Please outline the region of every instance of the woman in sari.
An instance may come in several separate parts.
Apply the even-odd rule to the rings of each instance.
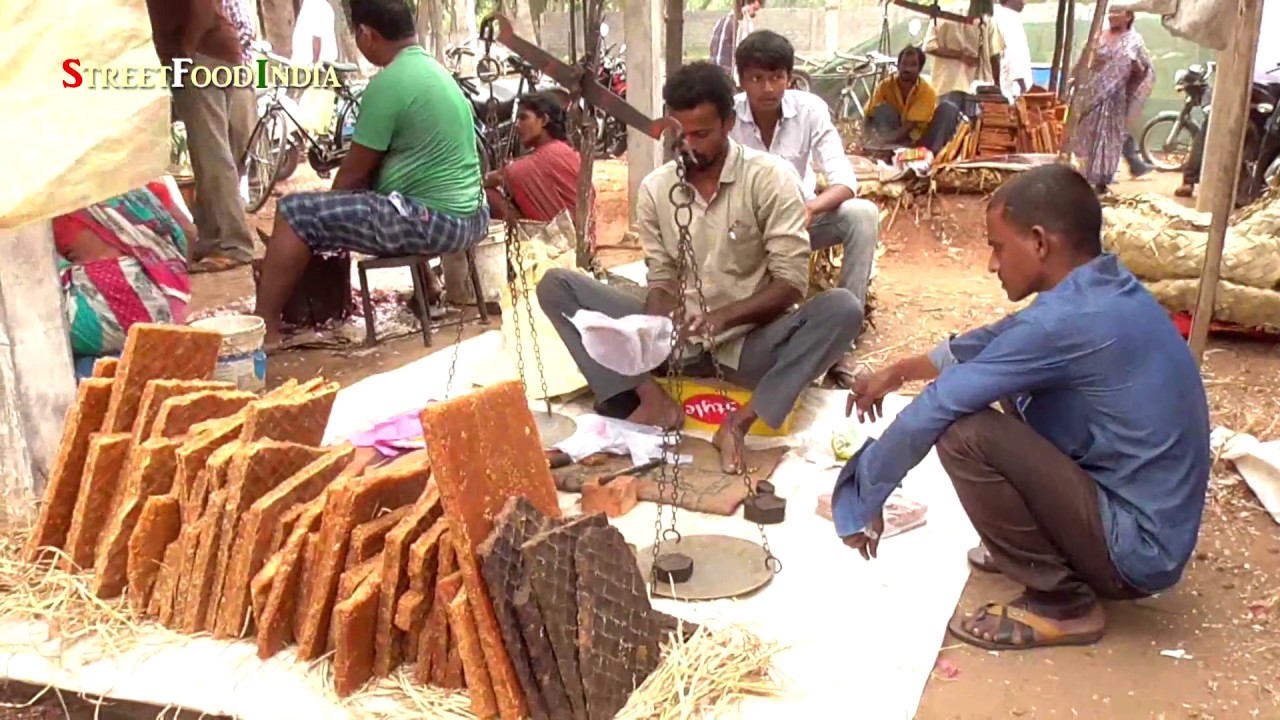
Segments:
[[[59,258],[58,267],[71,329],[71,346],[77,361],[120,354],[129,327],[135,323],[184,323],[190,295],[190,285],[187,269],[188,253],[195,231],[163,183],[157,182],[53,219],[53,235]]]
[[[1151,92],[1155,77],[1154,69],[1141,36],[1133,29],[1134,13],[1126,11],[1113,11],[1108,18],[1108,29],[1101,34],[1090,69],[1090,77],[1085,87],[1081,88],[1081,114],[1072,149],[1084,164],[1083,172],[1088,181],[1101,193],[1105,193],[1109,184],[1113,182],[1122,157],[1129,159],[1131,174],[1139,176],[1148,169],[1137,155],[1136,146],[1126,128],[1140,111]]]
[[[522,97],[519,101],[515,130],[520,142],[532,151],[500,169],[487,174],[484,181],[493,219],[503,220],[513,213],[516,217],[541,222],[549,222],[566,209],[571,215],[576,209],[580,163],[579,153],[569,144],[567,133],[567,115],[559,100],[551,93],[539,92]],[[510,201],[501,191],[505,187]]]

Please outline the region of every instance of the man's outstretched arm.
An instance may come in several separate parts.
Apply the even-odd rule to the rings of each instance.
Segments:
[[[1021,392],[1032,391],[1061,381],[1067,371],[1069,360],[1092,349],[1072,347],[1073,339],[1049,332],[1035,320],[1017,319],[1005,321],[1003,329],[977,356],[947,369],[895,419],[878,440],[869,440],[841,471],[833,495],[833,517],[838,535],[847,537],[863,530],[880,511],[885,501],[910,470],[924,458],[942,433],[955,421],[985,408],[1002,398]],[[913,367],[924,370],[918,360]]]

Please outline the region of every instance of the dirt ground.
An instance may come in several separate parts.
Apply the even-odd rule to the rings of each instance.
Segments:
[[[1148,600],[1109,607],[1110,633],[1094,648],[991,653],[962,646],[940,633],[939,661],[919,709],[919,718],[1280,718],[1280,639],[1274,617],[1280,610],[1280,532],[1236,474],[1221,462],[1216,469],[1198,549],[1183,582],[1170,592]],[[949,333],[993,320],[1012,309],[994,277],[987,274],[981,197],[943,197],[929,209],[904,209],[884,232],[875,286],[875,326],[859,340],[859,354],[872,365],[928,348]],[[1214,339],[1206,356],[1205,377],[1215,424],[1273,439],[1280,414],[1280,393],[1273,379],[1280,375],[1280,351],[1271,345]],[[270,361],[269,381],[319,375],[346,383],[396,367],[448,345],[454,332],[446,330],[429,351],[417,336],[388,342],[373,350],[340,355],[321,351],[287,353]],[[638,258],[638,249],[626,244],[626,169],[623,160],[596,165],[601,259],[606,268]],[[247,296],[253,291],[247,272],[198,277],[194,286],[197,306],[210,306]],[[1017,588],[999,577],[974,575],[964,592],[961,609],[1011,597]],[[1167,175],[1122,185],[1117,190],[1171,193],[1177,178]],[[255,219],[263,230],[270,230],[272,202]],[[294,182],[291,189],[324,184],[306,179]],[[1180,657],[1163,656],[1161,651],[1181,651]],[[885,619],[909,624],[911,617]]]

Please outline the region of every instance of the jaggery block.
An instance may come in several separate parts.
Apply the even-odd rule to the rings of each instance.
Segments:
[[[382,555],[381,588],[375,644],[377,651],[374,673],[380,677],[387,677],[400,662],[401,632],[394,627],[394,618],[399,598],[407,586],[407,565],[410,545],[439,520],[442,514],[438,493],[435,488],[430,488],[414,506],[412,512],[387,534],[385,545]]]
[[[115,491],[129,454],[130,436],[126,433],[99,433],[90,440],[85,466],[65,547],[66,556],[60,565],[67,570],[92,568],[97,545],[112,505]]]
[[[378,578],[375,572],[359,586],[350,598],[336,604],[334,611],[333,626],[335,651],[333,668],[335,692],[342,698],[350,695],[366,683],[373,675],[374,653],[374,629],[377,619],[378,597]]]
[[[268,440],[249,443],[232,461],[228,471],[226,506],[222,514],[222,526],[211,588],[211,611],[213,615],[209,627],[215,637],[223,637],[231,634],[237,626],[244,625],[244,603],[239,604],[239,615],[230,621],[223,617],[221,608],[224,596],[229,595],[243,601],[248,595],[248,575],[239,575],[232,581],[240,584],[232,588],[225,587],[234,548],[245,544],[243,516],[253,504],[281,481],[291,477],[328,453],[323,449]]]
[[[101,429],[110,399],[112,381],[108,379],[86,379],[79,384],[75,403],[68,408],[58,454],[54,461],[36,523],[24,550],[26,561],[33,563],[39,559],[43,548],[64,549],[75,510],[92,436]]]
[[[133,448],[128,472],[119,493],[120,500],[103,533],[97,550],[95,562],[94,593],[102,599],[117,597],[126,585],[129,553],[128,548],[131,537],[142,513],[144,505],[150,497],[169,494],[176,469],[176,453],[180,443],[175,440],[147,440]],[[152,560],[158,564],[164,545],[156,549],[156,555]],[[173,540],[167,537],[165,544]]]
[[[201,532],[195,560],[190,569],[190,573],[184,577],[186,594],[183,609],[182,631],[189,634],[207,630],[206,619],[212,599],[211,595],[214,571],[216,566],[216,553],[221,539],[222,517],[226,502],[226,489],[219,489],[211,495],[206,512],[200,519]]]
[[[344,571],[341,577],[337,597],[339,601],[350,597],[370,573],[379,572],[381,568],[382,560],[380,556],[374,556],[354,568]]]
[[[231,383],[203,380],[186,380],[156,379],[146,383],[139,402],[137,414],[132,426],[133,443],[137,445],[151,436],[153,426],[163,404],[168,400],[196,392],[206,391],[219,391],[226,392],[235,390],[235,385]]]
[[[95,360],[92,370],[92,378],[105,378],[110,379],[115,377],[119,362],[118,358],[108,357],[102,357]]]
[[[174,438],[184,436],[204,422],[232,417],[241,411],[251,402],[257,399],[256,395],[248,392],[211,390],[190,393],[168,399],[161,404],[151,428],[149,438]]]
[[[561,517],[557,494],[539,436],[521,382],[511,381],[490,386],[460,397],[427,406],[420,415],[433,471],[447,516],[451,519],[455,541],[466,551],[459,556],[465,585],[477,614],[477,627],[502,720],[517,720],[529,714],[511,659],[507,655],[487,592],[476,562],[475,549],[492,532],[494,519],[508,498],[516,496],[524,497],[540,512],[552,519]]]
[[[162,565],[166,549],[178,538],[180,530],[180,514],[177,499],[169,495],[158,495],[146,499],[138,516],[136,525],[127,542],[126,568],[127,574],[128,600],[132,608],[139,613],[146,611],[155,582]]]
[[[237,440],[233,440],[213,451],[205,467],[196,474],[195,483],[189,489],[189,493],[183,504],[183,517],[184,523],[194,522],[204,514],[211,495],[225,486],[228,472],[232,461],[243,449],[243,444]]]
[[[239,434],[244,420],[238,414],[233,416],[204,422],[194,426],[177,453],[177,470],[173,484],[173,494],[179,499],[180,505],[184,510],[184,522],[193,522],[194,518],[189,518],[186,509],[198,483],[199,475],[208,465],[213,454],[225,445],[234,441]]]
[[[423,592],[415,590],[406,590],[401,596],[397,604],[393,622],[394,627],[404,632],[408,632],[418,611],[424,606],[426,598]]]
[[[298,520],[284,546],[277,554],[279,558],[277,570],[261,614],[256,621],[256,636],[259,658],[266,659],[275,655],[292,639],[295,610],[304,589],[299,586],[304,554],[310,534],[320,523],[325,506],[323,502],[312,502]]]
[[[264,398],[250,406],[241,438],[243,442],[266,439],[317,446],[322,442],[332,406],[340,387],[339,383],[331,383],[317,390],[274,398]]]
[[[250,583],[268,557],[282,546],[298,516],[304,511],[306,504],[318,497],[349,463],[354,451],[349,444],[330,450],[254,501],[240,519],[239,526],[224,582],[223,597],[216,629],[226,636],[238,636],[244,627],[251,593]],[[273,538],[286,511],[292,514],[287,527],[283,529],[277,545]]]
[[[174,597],[178,580],[176,572],[177,565],[184,550],[181,532],[179,532],[179,539],[169,544],[164,553],[161,567],[156,577],[152,594],[148,601],[147,614],[157,619],[163,624],[168,625],[167,617],[171,617]]]
[[[144,388],[149,381],[158,379],[197,380],[209,378],[214,371],[222,337],[220,333],[183,326],[146,323],[138,323],[130,326],[113,383],[113,390],[103,427],[106,432],[127,433],[131,431],[137,415]]]
[[[449,635],[447,615],[447,604],[457,592],[461,582],[461,574],[457,572],[453,553],[447,549],[452,547],[452,543],[441,545],[438,579],[432,594],[432,603],[418,648],[418,668],[424,678],[423,682],[431,682],[438,684],[443,681],[449,643]],[[447,596],[445,601],[441,602],[442,595]]]
[[[411,512],[414,506],[405,506],[384,513],[367,522],[357,526],[352,530],[344,567],[349,569],[382,552],[388,533]]]
[[[314,531],[308,533],[306,544],[301,555],[301,566],[299,572],[299,588],[309,588],[314,576],[317,563],[316,558],[318,551],[319,533]],[[292,633],[295,638],[300,637],[305,620],[306,605],[299,603],[295,603],[292,625]],[[326,650],[332,650],[332,637],[328,637],[327,641]]]
[[[181,574],[181,568],[188,556],[193,555],[198,544],[200,527],[184,525],[180,531],[178,540],[171,544],[164,557],[164,564],[157,579],[152,601],[158,608],[152,613],[162,625],[171,628],[175,626],[175,619],[181,611],[179,606],[184,580]]]
[[[423,453],[419,462],[395,468],[378,469],[364,476],[337,481],[330,489],[321,525],[317,566],[313,581],[308,583],[304,608],[305,621],[299,641],[298,657],[305,660],[317,659],[323,653],[327,644],[333,600],[344,564],[350,533],[354,527],[371,519],[379,508],[396,508],[415,502],[425,491],[430,471]]]
[[[420,648],[420,660],[422,651],[428,651],[430,655],[430,683],[447,688],[456,686],[450,684],[449,651],[454,644],[448,620],[448,606],[462,588],[461,572],[455,572],[447,576],[443,577],[437,585],[432,612],[436,616],[437,632],[427,638],[427,645]]]
[[[455,645],[459,655],[471,704],[472,711],[479,719],[497,716],[497,709],[483,653],[480,647],[473,615],[465,588],[462,588],[448,606],[447,610],[452,638],[456,638]]]
[[[277,552],[271,555],[252,579],[250,585],[252,619],[255,627],[261,622],[271,588],[280,570],[283,560],[282,553]],[[251,630],[247,622],[245,626],[231,634],[238,637],[243,636]]]
[[[425,625],[432,602],[441,553],[442,542],[448,544],[452,542],[448,533],[448,520],[442,517],[411,546],[409,554],[408,577],[408,590],[404,597],[414,593],[422,597],[420,604],[404,610],[408,615],[402,623],[397,616],[397,627],[404,631],[405,660],[417,661],[422,630]],[[397,607],[398,616],[404,604],[403,600]],[[452,562],[451,558],[446,557],[446,562]]]

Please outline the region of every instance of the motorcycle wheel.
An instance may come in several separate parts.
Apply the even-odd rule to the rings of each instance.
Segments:
[[[811,85],[811,79],[808,73],[798,70],[793,71],[790,79],[789,88],[802,91],[809,92]]]
[[[1179,113],[1170,111],[1159,114],[1147,123],[1142,130],[1140,141],[1140,149],[1144,160],[1158,170],[1169,172],[1182,170],[1190,155],[1191,148],[1198,128],[1191,124],[1182,122]]]

